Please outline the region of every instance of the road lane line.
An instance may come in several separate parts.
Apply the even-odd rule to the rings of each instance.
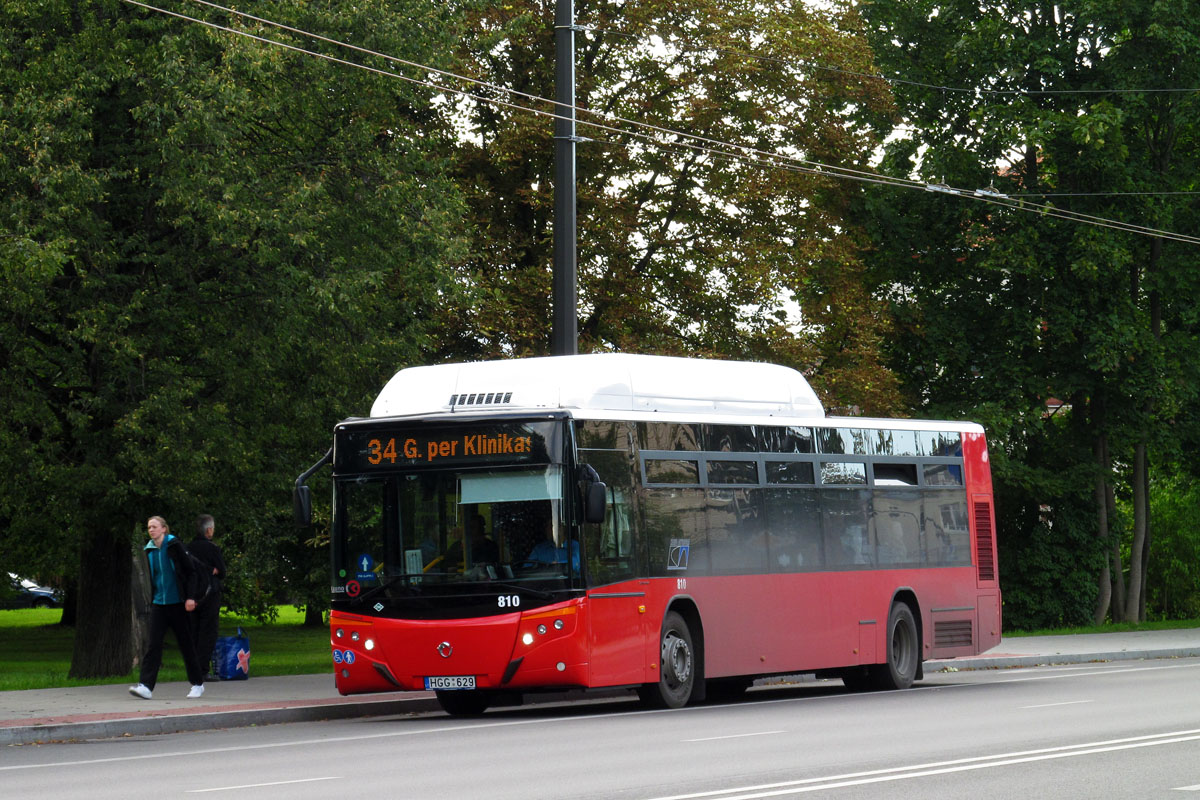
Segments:
[[[1200,791],[1200,784],[1186,787],[1177,787],[1172,790],[1176,791],[1186,791],[1193,792]]]
[[[1031,709],[1055,707],[1070,705],[1091,703],[1095,700],[1088,700],[1068,701],[1053,703],[1033,705],[1018,707],[1021,709]]]
[[[686,743],[713,741],[758,736],[780,734],[788,732],[781,730],[774,730],[730,735],[681,740]]]
[[[694,706],[682,709],[666,710],[626,710],[580,716],[515,720],[504,720],[471,724],[446,724],[435,727],[350,735],[189,750],[159,751],[135,755],[15,765],[0,765],[0,773],[21,770],[53,768],[165,758],[301,746],[324,745],[329,743],[363,741],[386,738],[428,735],[469,730],[538,724],[553,724],[587,719],[626,718],[646,714],[702,713],[721,706]],[[917,686],[905,691],[914,693],[987,687],[1000,684],[1082,676],[1077,673],[1070,674],[1004,679],[995,682],[954,684],[943,686]],[[1122,669],[1098,670],[1083,675],[1105,675],[1120,672],[1134,672],[1200,668],[1200,662],[1196,663]],[[827,701],[848,698],[850,694],[834,694],[815,697],[793,697],[756,701],[757,705]]]
[[[1048,760],[1200,740],[1200,729],[1188,730],[1032,750],[982,756],[797,780],[651,798],[646,800],[697,800],[701,798],[718,798],[722,800],[751,800],[839,788],[938,775]]]
[[[211,788],[186,790],[186,793],[202,793],[237,790],[273,786],[286,785],[315,782],[340,779],[339,775],[324,777],[279,781]]]

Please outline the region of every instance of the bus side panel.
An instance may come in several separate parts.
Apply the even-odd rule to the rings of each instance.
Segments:
[[[657,641],[658,627],[661,617],[649,615],[647,591],[651,580],[641,579],[603,586],[588,593],[587,606],[588,619],[589,686],[617,686],[643,683],[655,679],[648,675],[653,651],[647,650],[647,640]]]
[[[703,626],[706,678],[802,672],[878,662],[886,653],[886,625],[894,596],[903,588],[915,592],[922,621],[923,659],[933,656],[932,626],[937,616],[931,610],[976,624],[975,595],[971,568],[957,568],[827,572],[784,575],[687,577],[681,590],[679,579],[658,579],[651,582],[649,617],[658,625],[671,601],[695,603]],[[657,633],[647,632],[647,657],[657,660]],[[979,651],[968,642],[967,649],[953,654],[964,655]]]

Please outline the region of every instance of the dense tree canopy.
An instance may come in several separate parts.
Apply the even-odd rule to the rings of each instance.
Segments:
[[[728,156],[732,152],[787,155],[821,164],[864,167],[876,142],[866,120],[885,116],[890,109],[882,83],[818,67],[831,59],[861,73],[869,68],[869,56],[852,14],[823,12],[803,3],[576,1],[579,128],[578,166],[581,351],[596,348],[766,358],[804,368],[832,406],[859,406],[882,414],[895,408],[894,384],[878,356],[888,323],[880,305],[864,294],[854,226],[846,214],[855,184]],[[480,355],[545,353],[548,340],[552,239],[552,125],[543,117],[475,101],[461,107],[473,143],[464,148],[460,169],[478,239],[467,273],[487,298],[470,321]],[[487,3],[471,15],[462,55],[467,73],[504,89],[544,98],[554,96],[553,0]],[[803,320],[789,319],[789,302],[803,307]],[[728,143],[717,154],[708,142]]]
[[[892,191],[835,177],[837,167],[868,171],[886,136],[881,171],[1170,230],[1195,231],[1200,24],[1183,0],[992,3],[878,0],[861,4],[692,0],[576,0],[581,348],[765,359],[802,368],[831,409],[981,420],[990,430],[1000,515],[1001,567],[1011,624],[1051,625],[1105,614],[1140,617],[1143,598],[1165,614],[1196,607],[1185,558],[1152,556],[1156,541],[1188,554],[1190,514],[1170,497],[1186,488],[1200,374],[1194,245],[924,192]],[[149,514],[163,514],[186,539],[196,513],[213,512],[234,569],[231,601],[261,612],[281,593],[314,609],[327,602],[327,560],[320,535],[291,527],[288,486],[322,452],[336,420],[367,411],[371,396],[397,367],[439,360],[543,354],[549,349],[554,125],[541,98],[553,97],[554,0],[368,0],[365,4],[257,2],[254,18],[180,0],[170,7],[211,23],[369,67],[369,71],[112,0],[11,0],[0,7],[0,332],[0,469],[0,563],[79,587],[76,675],[122,674],[129,667],[130,565]],[[1169,579],[1147,587],[1154,563]],[[301,31],[355,44],[353,52]]]
[[[32,2],[4,4],[0,48],[0,172],[9,191],[0,203],[0,300],[5,383],[0,434],[8,488],[0,499],[6,557],[43,542],[41,569],[78,575],[80,599],[75,674],[118,674],[128,670],[130,544],[143,542],[145,518],[162,513],[187,538],[196,512],[217,513],[228,547],[247,553],[235,582],[241,602],[255,603],[254,587],[274,588],[282,570],[300,577],[322,552],[301,546],[287,516],[289,481],[324,449],[333,422],[368,407],[368,396],[399,365],[425,359],[442,316],[453,316],[461,290],[441,267],[457,257],[458,193],[445,175],[447,141],[427,92],[111,2]],[[390,2],[331,12],[283,3],[258,9],[300,25],[340,29],[384,50],[435,63],[453,35],[453,20],[436,4]]]
[[[1014,501],[1002,507],[1001,539],[1011,543],[1007,583],[1025,593],[1021,614],[1062,606],[1052,595],[1090,575],[1100,588],[1074,592],[1071,606],[1042,624],[1105,617],[1113,589],[1113,616],[1139,619],[1151,528],[1147,487],[1155,457],[1168,464],[1183,443],[1193,438],[1196,356],[1194,245],[982,204],[952,203],[932,194],[900,205],[896,197],[876,198],[870,208],[878,256],[873,263],[902,323],[893,356],[912,402],[934,410],[997,407],[992,440],[1007,450],[998,473]],[[955,3],[875,1],[862,5],[884,73],[898,77],[894,89],[907,126],[888,148],[886,170],[1110,219],[1187,233],[1195,231],[1196,117],[1200,76],[1195,55],[1200,30],[1186,3]],[[1030,559],[1039,530],[1058,539],[1073,558],[1057,558],[1052,581]],[[1031,436],[1071,456],[1056,468],[1063,479],[1028,478],[1059,460],[1040,447],[1026,453],[1017,445]],[[1116,515],[1116,495],[1127,494],[1133,516],[1125,527]],[[1021,509],[1042,508],[1036,525]],[[1062,425],[1046,420],[1055,411],[1070,420]],[[1024,574],[1043,588],[1031,593]]]

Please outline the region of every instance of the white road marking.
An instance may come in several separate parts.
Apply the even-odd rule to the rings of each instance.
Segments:
[[[1085,704],[1095,702],[1092,700],[1080,700],[1076,701],[1067,701],[1055,703],[1032,705],[1020,707],[1022,709],[1030,709],[1045,708],[1079,704]]]
[[[341,779],[337,776],[301,779],[231,786],[202,789],[187,790],[186,793],[201,793],[226,791],[273,786],[305,783]]]
[[[582,716],[513,720],[468,724],[448,724],[430,728],[396,730],[380,733],[326,737],[289,741],[176,751],[157,751],[136,755],[31,764],[0,766],[0,773],[9,771],[77,766],[101,763],[112,763],[177,757],[328,744],[336,742],[349,742],[444,733],[467,730],[541,724],[554,724],[585,719],[624,718],[644,714],[661,714],[700,713],[718,706],[698,706],[672,710],[632,711],[628,710]],[[911,688],[908,692],[940,691],[991,686],[997,683],[1009,683],[1075,677],[1081,677],[1079,673],[1005,679],[997,682],[952,684],[948,686],[924,686]],[[1200,668],[1199,663],[1120,669],[1095,670],[1082,675],[1106,675],[1116,673]],[[756,701],[761,704],[772,704],[806,702],[823,702],[846,698],[845,693],[806,698],[786,698]]]
[[[787,732],[783,730],[776,730],[772,731],[766,731],[711,737],[681,740],[686,743],[712,741],[750,737],[754,736],[771,735],[785,733]]]
[[[1186,787],[1177,787],[1172,790],[1176,791],[1200,791],[1200,784]]]
[[[722,800],[752,800],[840,788],[954,773],[1026,763],[1200,740],[1200,729],[1042,749],[969,758],[784,782],[653,798],[647,800],[695,800],[699,798],[718,798]]]

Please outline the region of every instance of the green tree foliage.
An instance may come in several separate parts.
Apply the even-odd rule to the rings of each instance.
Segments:
[[[888,114],[881,83],[816,66],[831,60],[862,73],[870,64],[854,15],[844,9],[820,10],[802,2],[614,2],[583,0],[574,4],[577,22],[587,30],[576,35],[579,121],[600,123],[609,129],[580,124],[578,154],[580,348],[764,358],[802,367],[832,406],[856,405],[882,414],[896,406],[895,384],[878,357],[888,326],[883,307],[864,291],[854,225],[845,214],[856,185],[791,169],[754,164],[686,145],[684,136],[635,128],[639,122],[745,148],[744,152],[789,154],[827,164],[862,167],[876,143],[863,120]],[[463,148],[459,168],[477,236],[466,274],[484,298],[463,323],[463,336],[481,356],[545,353],[548,344],[552,249],[553,123],[543,116],[471,101],[460,107],[471,142]],[[554,97],[554,1],[485,2],[471,15],[462,51],[465,72],[500,87],[544,98]],[[803,308],[803,320],[788,319],[788,300]]]
[[[1200,617],[1200,537],[1195,532],[1200,529],[1200,488],[1194,483],[1194,477],[1176,473],[1165,479],[1152,482],[1150,489],[1151,515],[1155,522],[1155,548],[1150,560],[1156,580],[1149,585],[1147,595],[1147,616],[1152,618],[1181,619]]]
[[[130,551],[144,542],[144,520],[161,513],[185,539],[199,511],[216,514],[235,571],[234,603],[255,608],[289,577],[294,588],[325,552],[304,544],[290,522],[287,486],[325,449],[333,422],[368,408],[369,397],[397,366],[426,359],[441,320],[466,301],[442,267],[455,258],[460,209],[454,184],[445,178],[447,131],[426,90],[152,14],[121,3],[30,0],[4,4],[0,19],[0,180],[8,188],[0,204],[0,356],[6,384],[0,409],[0,456],[7,479],[0,503],[4,555],[24,558],[32,541],[72,572],[67,553],[78,558],[79,626],[72,672],[78,676],[124,674],[129,668]],[[445,7],[420,1],[328,7],[266,2],[257,12],[301,27],[338,30],[373,48],[433,64],[455,35]]]
[[[1050,487],[1029,489],[1058,532],[1091,517],[1092,542],[1072,537],[1079,546],[1075,568],[1100,587],[1073,597],[1102,618],[1113,590],[1113,615],[1138,619],[1151,520],[1145,487],[1154,458],[1170,458],[1180,439],[1180,417],[1195,395],[1195,246],[930,194],[922,197],[876,196],[868,204],[878,257],[872,262],[881,286],[887,287],[901,326],[893,357],[912,402],[966,409],[990,403],[1006,409],[990,432],[1000,446],[1035,434],[1077,455],[1063,466],[1075,497],[1091,494],[1091,514],[1081,517],[1073,501]],[[1136,91],[1200,86],[1194,52],[1200,25],[1185,3],[959,3],[874,1],[862,5],[883,72],[904,79],[893,86],[908,128],[888,147],[885,170],[967,189],[979,188],[1096,216],[1185,232],[1195,230],[1196,203],[1184,193],[1196,187],[1196,93]],[[1000,547],[1027,546],[1030,520],[1025,502],[999,509]],[[1109,531],[1115,495],[1127,490],[1137,511],[1127,530]],[[1035,422],[1055,398],[1072,424],[1053,438]],[[1033,572],[1005,575],[1006,597],[1051,602],[1025,584]],[[1112,538],[1124,532],[1133,563],[1094,559],[1096,552],[1121,553]],[[996,470],[1000,485],[1021,485],[1021,454],[1013,452],[1010,470]],[[1014,563],[1025,563],[1026,550],[1019,549]]]

